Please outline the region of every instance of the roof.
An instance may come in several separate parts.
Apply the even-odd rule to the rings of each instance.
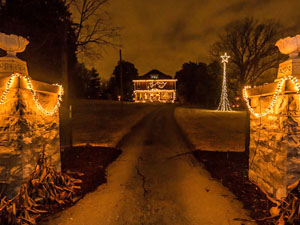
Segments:
[[[167,75],[163,73],[158,70],[154,69],[155,70],[152,70],[145,74],[141,76],[139,76],[135,79],[137,80],[141,80],[156,79],[173,79],[172,76],[168,75]]]

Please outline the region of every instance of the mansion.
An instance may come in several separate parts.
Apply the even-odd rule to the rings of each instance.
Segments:
[[[134,98],[135,102],[154,102],[173,103],[176,99],[176,83],[177,79],[173,79],[172,77],[161,72],[157,70],[152,70],[144,75],[139,77],[135,80],[133,80],[134,88]]]

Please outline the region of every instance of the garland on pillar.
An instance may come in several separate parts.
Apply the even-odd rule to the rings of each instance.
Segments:
[[[40,104],[36,95],[36,90],[34,90],[31,80],[31,78],[25,75],[23,75],[19,73],[13,73],[10,77],[5,86],[5,89],[0,98],[0,105],[4,104],[5,100],[7,99],[7,95],[9,92],[12,86],[15,79],[16,78],[20,78],[24,79],[27,83],[27,87],[30,91],[32,94],[33,99],[38,109],[47,115],[53,115],[58,109],[60,105],[61,100],[62,102],[63,89],[62,85],[54,84],[52,85],[60,87],[59,88],[59,89],[57,101],[53,109],[49,111],[45,110]]]
[[[256,113],[249,103],[249,98],[247,93],[247,89],[252,88],[249,86],[245,86],[243,90],[243,97],[249,110],[254,116],[259,118],[267,115],[270,113],[276,102],[280,92],[282,92],[282,88],[286,81],[290,80],[295,86],[297,93],[299,93],[300,89],[300,85],[296,77],[290,75],[288,76],[282,77],[279,81],[275,90],[275,92],[273,95],[272,101],[263,113]]]
[[[222,57],[221,55],[223,66],[223,75],[222,90],[221,97],[217,111],[232,111],[229,103],[227,91],[226,76],[226,63],[228,63],[228,59],[231,57],[225,52],[225,53]]]

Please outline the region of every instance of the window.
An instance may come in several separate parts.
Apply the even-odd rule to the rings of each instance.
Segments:
[[[151,79],[158,79],[158,74],[153,74],[149,77],[151,77]]]

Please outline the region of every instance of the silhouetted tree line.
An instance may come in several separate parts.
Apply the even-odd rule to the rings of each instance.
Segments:
[[[90,70],[87,69],[84,64],[77,64],[76,67],[77,74],[76,78],[79,80],[75,82],[74,81],[75,89],[80,90],[81,90],[81,97],[92,99],[99,99],[103,97],[104,87],[105,89],[104,84],[99,74],[95,68],[93,68]]]
[[[109,81],[107,92],[108,96],[108,98],[114,99],[114,100],[118,99],[118,96],[121,96],[121,90],[120,72],[121,65],[122,67],[122,79],[123,93],[123,97],[125,101],[132,101],[133,99],[133,83],[132,81],[138,77],[138,71],[135,67],[133,63],[126,61],[123,60],[120,64],[120,60],[118,63],[115,67],[113,71],[112,76]]]
[[[209,108],[216,107],[218,103],[220,97],[221,83],[221,76],[222,71],[219,63],[215,61],[207,65],[207,64],[201,62],[197,63],[193,62],[184,63],[180,71],[176,72],[175,78],[178,79],[177,84],[177,92],[179,101],[183,103],[197,104],[202,107]]]
[[[0,2],[0,32],[8,34],[13,34],[20,35],[28,39],[30,42],[25,51],[18,56],[27,62],[30,75],[33,79],[53,83],[62,82],[62,53],[66,48],[67,54],[67,62],[69,81],[69,93],[71,97],[83,97],[98,98],[101,94],[101,79],[94,67],[90,70],[86,68],[84,64],[78,62],[77,56],[78,52],[87,56],[96,55],[92,50],[104,45],[112,45],[110,38],[117,35],[117,29],[106,23],[104,15],[100,15],[101,7],[107,0],[38,0],[9,0]],[[98,18],[94,20],[87,25],[87,20],[94,16]],[[78,9],[75,14],[71,15],[71,7]],[[0,54],[5,55],[2,50]]]
[[[289,30],[285,28],[277,22],[271,20],[259,21],[253,18],[247,17],[243,19],[230,22],[219,35],[219,40],[215,42],[211,48],[211,55],[214,62],[209,64],[192,62],[184,63],[181,70],[177,72],[175,76],[178,80],[177,85],[178,99],[182,102],[194,104],[198,104],[203,107],[213,108],[218,105],[220,98],[222,86],[222,77],[223,73],[220,64],[221,61],[220,56],[226,52],[231,56],[227,69],[227,83],[229,98],[232,102],[236,96],[241,97],[241,91],[244,85],[249,84],[259,84],[267,82],[272,82],[276,76],[278,64],[286,58],[284,55],[280,54],[275,44],[277,40],[288,35],[292,35],[298,32],[294,30]],[[115,99],[119,92],[119,83],[116,79],[116,68],[114,74],[110,81],[110,92]],[[130,96],[132,93],[130,88],[128,88],[125,95]],[[133,79],[128,77],[124,76],[124,79]]]
[[[0,2],[0,31],[9,34],[15,34],[23,36],[30,41],[25,52],[20,54],[20,58],[27,61],[30,74],[33,79],[49,82],[61,82],[62,60],[62,51],[67,44],[68,70],[71,96],[76,97],[117,99],[120,94],[120,63],[116,66],[108,83],[102,81],[99,74],[94,68],[90,70],[86,68],[84,64],[79,63],[77,57],[78,51],[86,57],[95,56],[95,43],[99,47],[106,45],[113,45],[110,39],[117,35],[118,29],[106,23],[99,10],[108,0],[8,0]],[[298,31],[289,32],[277,23],[273,21],[258,21],[252,18],[245,19],[232,22],[226,26],[219,39],[211,48],[211,53],[215,62],[209,64],[192,62],[184,63],[181,70],[176,73],[179,99],[187,103],[199,104],[204,107],[213,107],[217,105],[221,91],[222,70],[219,64],[221,55],[226,51],[231,56],[228,66],[228,85],[231,96],[240,95],[240,91],[245,84],[255,84],[273,81],[277,73],[273,70],[284,58],[274,45],[278,39],[289,34],[293,34]],[[125,100],[132,101],[133,91],[132,80],[138,76],[138,72],[133,63],[122,61],[123,75],[123,91]],[[87,22],[91,16],[95,16],[95,24],[88,24]],[[71,7],[76,9],[77,14],[71,15]],[[65,33],[68,37],[65,43]],[[1,56],[5,52],[0,52]]]
[[[221,91],[221,78],[222,73],[220,65],[218,62],[215,61],[209,64],[189,62],[182,65],[182,69],[176,73],[175,78],[178,79],[177,86],[177,92],[179,100],[184,103],[198,104],[204,107],[216,107],[218,103]],[[122,61],[123,82],[123,92],[125,101],[132,101],[133,97],[133,84],[132,80],[136,79],[138,76],[138,71],[135,67],[133,63],[126,61]],[[121,65],[119,61],[113,71],[112,77],[110,79],[106,90],[105,91],[104,96],[107,98],[117,100],[119,95],[121,95],[120,90],[121,83],[120,82],[120,69]]]

